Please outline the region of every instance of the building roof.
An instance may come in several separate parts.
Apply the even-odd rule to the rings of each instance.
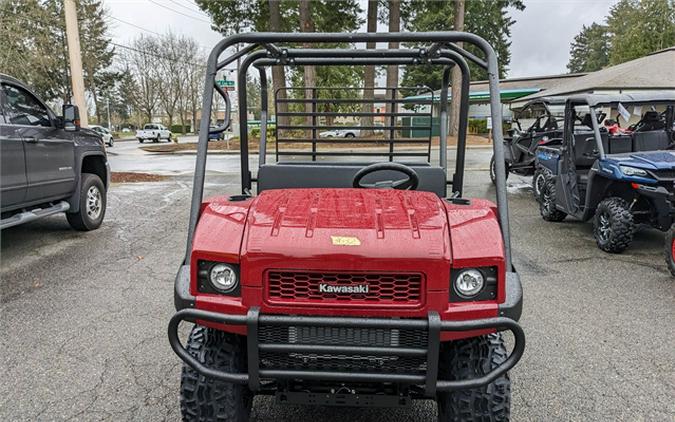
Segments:
[[[571,79],[559,85],[528,96],[520,100],[525,101],[542,96],[555,96],[606,90],[675,90],[675,46],[674,46],[640,58],[587,74],[582,77]]]
[[[546,76],[527,77],[504,79],[500,80],[500,92],[502,101],[509,101],[536,93],[542,90],[552,88],[571,80],[584,76],[585,72],[576,74],[570,74]],[[489,85],[488,81],[472,81],[470,87],[470,101],[474,101],[481,102],[489,99]],[[425,94],[405,98],[409,100],[418,100],[429,99],[431,95]],[[436,101],[440,98],[440,90],[436,90],[433,94]],[[451,94],[449,91],[447,99],[451,100]]]
[[[568,100],[574,103],[578,103],[587,104],[593,107],[599,105],[604,106],[608,105],[638,103],[645,103],[649,104],[658,103],[675,103],[675,91],[658,91],[656,92],[645,92],[625,94],[579,94],[569,97]]]

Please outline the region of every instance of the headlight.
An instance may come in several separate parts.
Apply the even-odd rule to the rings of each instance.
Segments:
[[[648,176],[648,174],[645,170],[633,167],[625,166],[620,166],[620,169],[624,175],[629,176]]]
[[[458,295],[463,298],[472,298],[481,292],[485,284],[485,280],[483,274],[479,271],[475,269],[468,269],[460,272],[455,278],[454,283],[455,290]]]
[[[236,288],[238,283],[236,271],[232,266],[220,262],[212,267],[209,273],[209,279],[212,286],[217,290],[221,292],[230,292]]]

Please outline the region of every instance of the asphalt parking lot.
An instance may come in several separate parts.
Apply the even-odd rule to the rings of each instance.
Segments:
[[[0,385],[0,421],[66,420],[179,421],[178,391],[180,364],[166,340],[166,325],[173,311],[173,278],[184,252],[191,183],[189,173],[195,156],[149,156],[137,151],[137,142],[116,143],[110,158],[113,170],[157,172],[173,176],[162,182],[139,184],[114,184],[109,193],[107,214],[102,229],[87,233],[72,232],[63,216],[56,216],[2,231],[0,277],[3,381]],[[608,255],[595,248],[589,225],[574,222],[546,223],[541,218],[526,179],[512,176],[509,181],[514,260],[524,283],[525,298],[522,322],[528,341],[525,357],[511,373],[513,384],[512,421],[671,421],[675,419],[675,286],[662,259],[663,234],[652,230],[639,231],[632,247],[622,255]],[[252,419],[256,421],[435,421],[436,408],[433,402],[420,402],[405,411],[282,407],[269,398],[256,398]],[[220,156],[211,161],[207,189],[209,194],[238,192],[238,156]],[[467,196],[493,197],[486,167],[491,153],[486,150],[469,151]]]

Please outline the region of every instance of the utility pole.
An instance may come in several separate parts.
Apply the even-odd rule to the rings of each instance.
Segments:
[[[82,69],[82,65],[76,3],[75,0],[64,0],[64,7],[67,39],[73,95],[73,100],[80,110],[80,123],[82,127],[88,127],[88,116],[86,102],[84,93],[85,89]]]
[[[112,132],[111,123],[110,103],[110,101],[109,96],[107,99],[107,111],[108,129],[111,133]]]

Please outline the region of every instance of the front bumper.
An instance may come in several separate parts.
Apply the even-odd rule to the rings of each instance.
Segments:
[[[383,383],[389,383],[422,386],[427,397],[433,397],[437,391],[452,391],[476,388],[490,383],[514,367],[523,355],[525,344],[524,332],[517,322],[507,317],[501,317],[464,321],[442,321],[436,312],[429,312],[426,319],[345,318],[284,315],[262,315],[257,308],[251,308],[246,315],[229,315],[194,309],[182,309],[171,318],[168,329],[170,345],[174,351],[185,363],[204,376],[232,383],[247,384],[252,391],[259,391],[262,381],[290,380]],[[481,377],[461,380],[438,380],[438,368],[440,349],[440,333],[447,331],[467,331],[485,329],[512,331],[515,341],[512,352],[501,365]],[[181,343],[178,336],[178,328],[181,321],[206,321],[218,324],[242,325],[247,327],[247,349],[248,373],[229,373],[205,366],[189,353]],[[421,359],[424,363],[422,373],[402,373],[395,370],[369,371],[347,370],[340,371],[316,369],[276,368],[266,366],[260,356],[270,353],[284,353],[294,356],[365,356],[374,361],[381,359]],[[260,335],[263,331],[275,327],[290,331],[293,330],[361,330],[370,329],[400,333],[406,331],[425,335],[424,346],[404,347],[397,341],[387,345],[345,345],[325,343],[301,344],[269,337]]]

